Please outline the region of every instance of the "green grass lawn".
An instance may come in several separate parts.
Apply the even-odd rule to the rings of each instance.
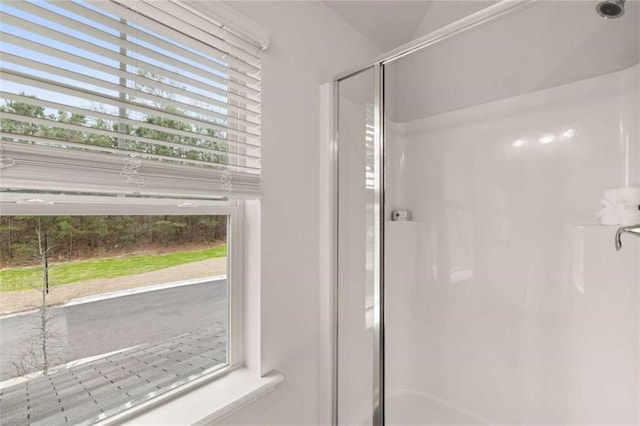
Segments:
[[[228,247],[224,244],[213,248],[200,250],[157,255],[137,255],[126,257],[93,259],[59,264],[50,264],[49,271],[49,278],[52,286],[60,285],[100,278],[111,278],[148,272],[197,261],[218,257],[226,257]],[[33,288],[29,285],[41,286],[41,267],[26,267],[24,268],[11,268],[0,270],[0,292],[16,291]]]

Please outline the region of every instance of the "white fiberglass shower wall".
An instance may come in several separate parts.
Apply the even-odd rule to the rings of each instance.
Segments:
[[[382,422],[374,415],[383,394],[384,423],[396,425],[485,424],[557,425],[592,424],[640,424],[640,238],[624,235],[622,251],[616,251],[613,240],[618,226],[602,226],[596,217],[605,189],[640,186],[640,1],[626,1],[624,17],[604,20],[595,11],[596,1],[535,1],[390,62],[381,61],[385,85],[379,100],[384,109],[384,171],[377,167],[372,147],[376,87],[373,67],[339,82],[338,103],[350,104],[339,111],[338,240],[338,259],[338,354],[337,411],[339,424]],[[383,274],[382,341],[375,331],[376,269]],[[376,200],[384,202],[383,224],[376,223]],[[394,211],[407,211],[410,220],[391,221]],[[343,93],[339,88],[356,88],[360,95]],[[383,361],[375,359],[381,347]],[[373,179],[380,172],[379,188]],[[382,362],[383,380],[377,377]]]

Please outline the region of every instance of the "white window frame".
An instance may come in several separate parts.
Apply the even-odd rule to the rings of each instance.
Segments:
[[[224,215],[228,217],[227,228],[227,286],[228,290],[227,311],[228,318],[227,331],[227,364],[212,372],[204,375],[108,418],[97,424],[105,425],[117,423],[129,419],[165,403],[198,387],[216,380],[244,366],[244,305],[244,244],[245,202],[241,200],[233,201],[208,202],[202,206],[182,206],[173,202],[169,204],[167,200],[149,199],[123,199],[116,201],[111,197],[98,197],[10,193],[3,195],[0,210],[4,216],[59,216],[63,215],[76,216],[125,215]]]
[[[243,337],[244,293],[244,201],[237,201],[235,207],[228,209],[227,246],[227,274],[228,296],[228,320],[227,341],[228,361],[227,370],[236,369],[244,363]]]

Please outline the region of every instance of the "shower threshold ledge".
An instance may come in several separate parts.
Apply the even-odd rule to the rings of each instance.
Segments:
[[[280,373],[273,370],[262,377],[251,369],[240,367],[214,380],[206,377],[202,378],[204,383],[200,384],[196,381],[190,384],[188,388],[181,392],[177,389],[148,402],[148,405],[144,403],[130,410],[106,419],[97,425],[107,425],[129,424],[144,425],[173,424],[211,424],[217,422],[250,404],[273,390],[284,381],[284,376]]]

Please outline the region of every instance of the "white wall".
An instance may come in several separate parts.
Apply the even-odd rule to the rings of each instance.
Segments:
[[[262,72],[263,198],[261,204],[262,227],[261,275],[261,353],[262,371],[278,370],[285,375],[285,382],[272,393],[223,421],[223,424],[325,425],[331,421],[327,387],[328,361],[321,356],[323,346],[329,343],[321,333],[321,321],[329,319],[329,312],[320,312],[318,302],[321,289],[319,278],[319,182],[320,83],[328,81],[337,73],[366,62],[379,53],[371,45],[320,2],[232,2],[228,4],[267,29],[271,36],[271,45],[264,54]]]

